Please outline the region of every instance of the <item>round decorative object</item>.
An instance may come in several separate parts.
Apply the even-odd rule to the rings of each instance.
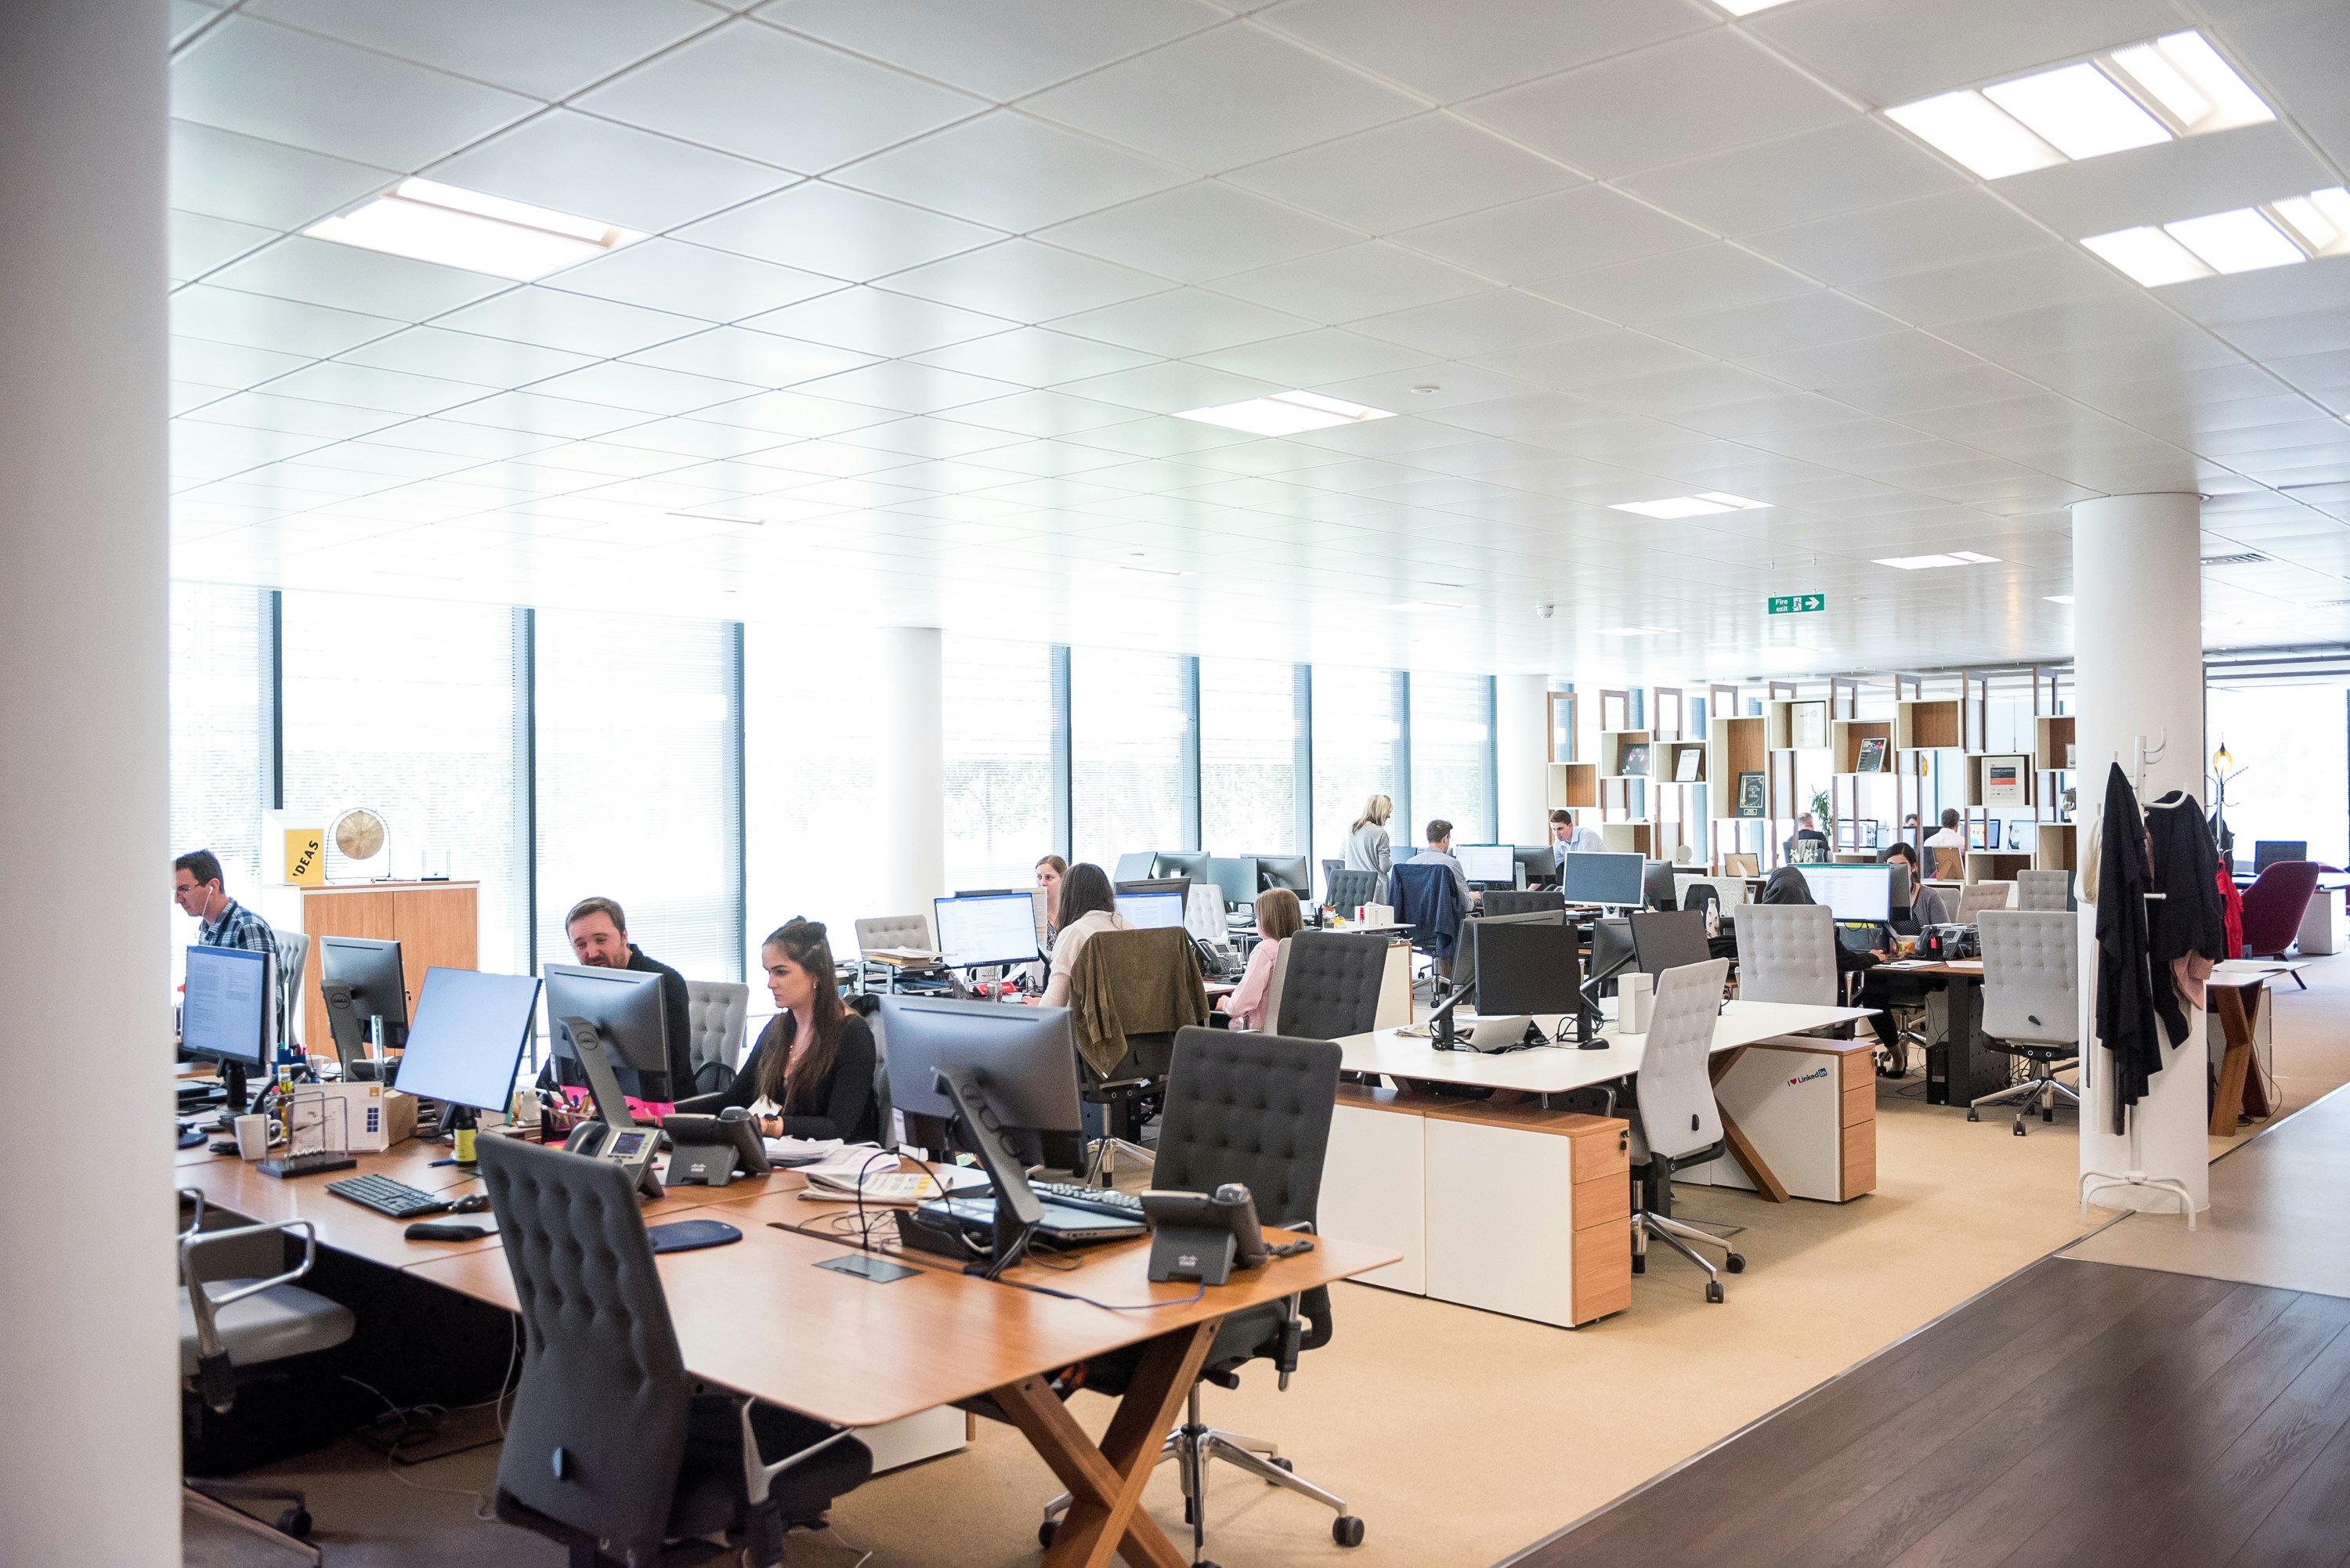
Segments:
[[[359,808],[346,812],[337,819],[331,830],[333,842],[343,856],[353,860],[371,859],[384,849],[388,831],[383,818],[371,809]]]

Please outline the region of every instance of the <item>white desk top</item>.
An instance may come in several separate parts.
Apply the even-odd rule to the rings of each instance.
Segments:
[[[1492,1054],[1435,1051],[1427,1040],[1386,1030],[1341,1038],[1342,1069],[1527,1093],[1562,1093],[1638,1073],[1645,1048],[1646,1036],[1606,1033],[1607,1049],[1584,1051],[1572,1044]],[[1773,1037],[1866,1018],[1874,1009],[1731,1001],[1717,1021],[1712,1050],[1718,1053]],[[1559,1015],[1536,1015],[1546,1033],[1556,1031]]]
[[[2268,976],[2293,973],[2307,967],[2307,961],[2263,960],[2229,960],[2214,965],[2210,978],[2222,983],[2240,984]]]

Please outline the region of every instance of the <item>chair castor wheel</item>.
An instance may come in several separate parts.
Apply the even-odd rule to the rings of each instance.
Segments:
[[[1706,1287],[1705,1297],[1708,1303],[1713,1304],[1721,1304],[1726,1300],[1723,1289],[1719,1281],[1709,1281]]]
[[[1726,1264],[1728,1272],[1734,1274],[1742,1272],[1746,1266],[1746,1260],[1742,1254],[1733,1252],[1727,1254]]]
[[[1645,1255],[1637,1253],[1633,1257],[1631,1262],[1631,1272],[1637,1275],[1645,1274]]]
[[[1365,1531],[1364,1521],[1358,1516],[1342,1515],[1334,1520],[1332,1530],[1333,1541],[1341,1547],[1352,1548],[1359,1546],[1363,1542]]]
[[[2053,1124],[2054,1118],[2054,1101],[2043,1106],[2041,1113],[2043,1123]]]
[[[312,1530],[313,1521],[307,1510],[297,1506],[286,1509],[278,1517],[276,1527],[282,1532],[297,1539],[307,1538]]]
[[[1057,1531],[1057,1521],[1047,1520],[1039,1524],[1037,1537],[1040,1547],[1050,1548]]]
[[[1980,1122],[1980,1117],[1979,1112],[1975,1107],[1970,1106],[1966,1118],[1970,1122]]]
[[[1270,1457],[1268,1462],[1285,1472],[1295,1473],[1295,1464],[1287,1459],[1280,1457]]]
[[[2013,1135],[2020,1137],[2028,1136],[2024,1117],[2020,1115],[2016,1119],[2012,1128]]]

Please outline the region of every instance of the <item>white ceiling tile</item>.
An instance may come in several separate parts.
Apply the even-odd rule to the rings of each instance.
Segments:
[[[1599,178],[1622,175],[1857,117],[1855,109],[1734,29],[1715,29],[1658,45],[1478,99],[1463,111]]]
[[[425,171],[435,181],[521,201],[573,215],[650,233],[663,231],[791,183],[792,177],[782,171],[559,108]]]
[[[1489,286],[1474,275],[1391,245],[1370,241],[1217,279],[1215,290],[1314,319],[1337,323],[1487,291]]]
[[[871,406],[808,396],[795,390],[777,390],[715,407],[700,416],[702,422],[769,431],[776,434],[811,438],[833,436],[883,422],[892,415]]]
[[[1961,187],[1965,177],[1882,121],[1857,119],[1646,171],[1621,181],[1623,187],[1687,219],[1731,236],[1775,228]]]
[[[1227,24],[1041,93],[1025,103],[1035,112],[1202,173],[1217,172],[1403,117],[1418,108],[1412,100],[1261,30]]]
[[[1136,417],[1133,409],[1046,390],[1028,390],[972,403],[954,409],[953,422],[1039,438],[1064,436],[1129,421]]]
[[[415,327],[350,351],[342,357],[352,363],[501,388],[519,386],[589,362],[592,356],[547,346],[433,327]]]
[[[1652,331],[1705,352],[1731,359],[1825,344],[1836,344],[1900,330],[1902,323],[1840,293],[1818,291],[1792,297],[1663,319],[1649,324]]]
[[[1043,231],[1041,237],[1058,244],[1188,282],[1200,282],[1348,244],[1358,237],[1348,230],[1219,182],[1197,182]]]
[[[1743,243],[1786,265],[1837,286],[2049,247],[2048,233],[1982,192],[1969,187],[1746,236]]]
[[[488,426],[534,436],[546,435],[573,440],[592,438],[643,422],[651,416],[644,412],[541,395],[528,390],[496,394],[441,416],[446,422]]]
[[[834,176],[839,182],[1008,231],[1024,233],[1178,184],[1186,177],[1170,166],[1023,114],[999,110],[848,167]]]
[[[995,242],[1002,232],[825,182],[809,181],[686,227],[679,238],[851,281],[863,282]]]
[[[411,420],[374,435],[373,444],[392,448],[471,456],[482,459],[514,456],[561,444],[566,438],[558,434],[455,421],[439,418]]]
[[[1582,176],[1451,115],[1430,112],[1233,171],[1224,180],[1319,213],[1371,234],[1385,234],[1584,183]]]
[[[419,322],[515,286],[511,280],[352,246],[295,235],[212,275],[207,281],[220,286]]]
[[[980,111],[983,100],[754,22],[738,19],[673,49],[574,100],[581,109],[806,174],[821,172]]]
[[[169,370],[174,379],[222,388],[241,389],[271,379],[313,362],[311,358],[189,337],[172,337],[169,348]]]
[[[462,332],[512,338],[520,343],[560,348],[594,357],[619,356],[703,330],[704,323],[688,317],[531,285],[452,313],[435,324]]]
[[[177,119],[170,126],[170,190],[173,206],[217,217],[283,230],[296,229],[390,184],[397,176],[389,171]]]
[[[837,279],[676,240],[651,237],[544,279],[548,287],[724,322],[735,320],[830,292],[843,286]]]
[[[1027,324],[1164,291],[1172,286],[1166,278],[1024,238],[1010,240],[891,275],[886,282],[889,289]]]
[[[1201,357],[1201,363],[1293,387],[1324,389],[1330,383],[1412,366],[1425,358],[1421,351],[1337,328],[1325,329],[1241,346]]]
[[[1476,364],[1544,388],[1570,389],[1699,364],[1705,357],[1652,336],[1623,328],[1609,328],[1594,335],[1549,343],[1501,349],[1476,357]]]
[[[1464,358],[1505,349],[1606,333],[1609,324],[1517,289],[1492,289],[1461,298],[1370,317],[1353,323],[1358,330],[1448,358]]]
[[[316,358],[329,356],[398,329],[403,324],[387,318],[195,284],[176,291],[171,297],[172,330],[183,336]]]
[[[723,424],[690,418],[672,418],[638,425],[619,433],[616,439],[605,444],[672,454],[681,458],[743,457],[768,452],[784,444],[792,437],[737,425]]]
[[[338,361],[320,361],[267,383],[269,392],[284,398],[314,398],[326,402],[415,415],[430,414],[482,398],[488,389],[463,381],[411,374]]]
[[[2048,244],[2041,249],[1846,286],[1848,294],[1923,327],[2007,312],[2022,300],[2052,305],[2093,302],[2135,311],[2148,304],[2140,291],[2118,278],[2085,253],[2073,247]]]
[[[872,424],[841,436],[838,444],[920,457],[937,458],[968,455],[1014,443],[1012,433],[941,419],[919,417]]]
[[[1458,362],[1433,362],[1329,383],[1319,389],[1331,395],[1370,405],[1411,413],[1429,413],[1463,404],[1524,393],[1529,388],[1513,379]]]
[[[1726,244],[1715,244],[1557,277],[1534,286],[1536,293],[1548,299],[1598,317],[1627,323],[1646,323],[1694,311],[1750,305],[1815,292],[1819,286],[1786,269]]]
[[[2000,182],[1999,194],[2068,237],[2076,238],[2217,212],[2294,195],[2339,182],[2337,176],[2283,123],[2243,127],[2220,135],[2192,137],[2014,176]]]
[[[1307,320],[1200,289],[1180,289],[1064,318],[1055,325],[1061,330],[1149,354],[1180,358],[1295,332],[1314,325]]]
[[[1707,234],[1604,186],[1587,185],[1404,232],[1398,242],[1505,284],[1527,284],[1576,270],[1657,254],[1709,243]]]
[[[713,377],[770,389],[791,386],[872,362],[868,355],[739,327],[722,327],[640,351],[629,357],[634,361],[664,369]]]
[[[177,209],[169,213],[169,259],[172,282],[189,282],[277,238],[277,231]]]
[[[1745,23],[1845,88],[1883,108],[1955,88],[1975,84],[2112,46],[2151,37],[2193,25],[2193,19],[2167,0],[2073,0],[2053,10],[2035,0],[1973,0],[1957,6],[1935,0],[1846,0],[1839,4],[1782,8]]]
[[[1002,318],[866,286],[846,289],[762,316],[743,324],[754,328],[882,357],[907,356],[1001,331],[1013,324]]]
[[[926,413],[1003,397],[1018,389],[1010,383],[905,360],[888,360],[803,385],[797,389],[809,396],[874,406],[903,413]]]
[[[1224,372],[1204,366],[1170,361],[1072,382],[1059,389],[1068,393],[1159,413],[1172,413],[1238,401],[1289,389],[1260,379]]]
[[[1055,329],[1024,327],[929,351],[917,357],[923,362],[1035,387],[1049,387],[1061,382],[1136,367],[1157,357]]]
[[[343,439],[378,430],[400,421],[402,414],[338,404],[299,396],[280,396],[266,390],[237,392],[208,406],[200,417],[203,423],[244,426],[255,429]]]
[[[389,6],[366,0],[246,0],[244,11],[536,98],[555,100],[717,21],[717,15],[687,0],[505,0],[486,7],[468,0],[405,0]]]
[[[2307,264],[2196,280],[2164,287],[2158,296],[2162,302],[2199,321],[2224,328],[2241,323],[2324,313],[2350,306],[2350,261],[2334,256]]]
[[[1009,100],[1216,23],[1222,14],[1193,0],[1004,0],[976,9],[951,0],[906,0],[880,6],[863,0],[777,0],[756,12],[759,18],[1000,101]]]
[[[760,389],[738,382],[617,360],[593,365],[533,384],[536,393],[660,416],[678,415],[752,394]]]
[[[1691,0],[1628,6],[1604,0],[1489,0],[1469,14],[1446,0],[1295,0],[1259,14],[1269,26],[1366,66],[1447,103],[1718,25],[1719,15]]]
[[[172,113],[180,118],[334,157],[395,170],[413,171],[526,115],[539,106],[526,98],[244,16],[231,16],[179,55],[172,65]]]

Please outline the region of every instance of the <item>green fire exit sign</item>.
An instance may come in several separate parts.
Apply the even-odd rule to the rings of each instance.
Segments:
[[[1786,596],[1774,596],[1768,599],[1769,613],[1774,615],[1817,612],[1825,610],[1825,594],[1804,594]]]

